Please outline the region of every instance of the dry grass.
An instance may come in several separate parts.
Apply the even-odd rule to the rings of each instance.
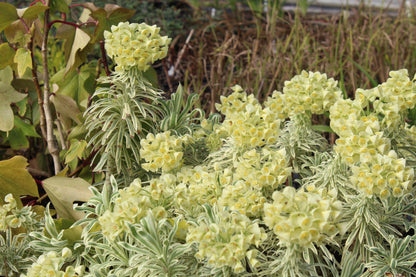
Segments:
[[[184,50],[181,56],[173,51],[169,58],[172,64],[177,64],[175,77],[164,75],[171,89],[180,81],[189,93],[195,92],[201,94],[200,105],[208,112],[215,112],[214,102],[221,96],[228,93],[231,86],[239,84],[250,93],[254,93],[262,101],[276,89],[281,90],[285,82],[303,70],[324,72],[338,80],[345,96],[352,97],[357,88],[368,88],[386,80],[389,71],[406,67],[412,75],[416,70],[416,16],[409,17],[402,11],[398,17],[392,17],[382,12],[372,13],[362,8],[337,15],[304,16],[289,14],[279,18],[273,17],[258,19],[248,14],[225,17],[221,20],[208,20],[202,28],[195,29],[186,46],[176,43],[175,47]]]

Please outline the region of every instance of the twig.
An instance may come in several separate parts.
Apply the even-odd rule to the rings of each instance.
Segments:
[[[51,177],[51,176],[48,172],[44,171],[34,168],[32,168],[28,167],[27,169],[31,175],[41,176],[46,177]]]
[[[59,157],[59,151],[56,139],[53,133],[53,120],[51,111],[49,103],[50,90],[49,81],[48,62],[47,57],[48,52],[47,50],[48,36],[50,28],[49,19],[49,9],[46,9],[44,15],[44,24],[45,28],[43,34],[41,51],[42,55],[43,71],[44,86],[43,103],[44,113],[45,111],[46,126],[47,144],[49,152],[53,158],[54,166],[54,171],[56,175],[60,172],[61,168]],[[49,7],[50,5],[50,0],[46,0],[46,6]]]
[[[56,125],[58,129],[58,133],[62,147],[62,149],[66,149],[67,148],[65,144],[65,139],[64,139],[62,127],[61,122],[58,117],[55,122],[55,126]]]
[[[37,203],[41,203],[47,196],[48,198],[48,194],[46,192],[45,194],[41,196],[41,197],[36,200]]]
[[[178,57],[174,65],[174,68],[176,72],[178,69],[179,64],[181,61],[184,53],[189,44],[191,38],[194,32],[194,29],[192,29],[189,34],[186,40],[184,45],[180,51],[178,55]]]

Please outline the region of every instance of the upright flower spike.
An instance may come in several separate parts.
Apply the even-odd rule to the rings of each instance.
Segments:
[[[117,26],[113,25],[111,28],[111,32],[107,31],[104,32],[105,44],[107,54],[117,63],[116,71],[125,71],[135,67],[141,71],[145,71],[149,68],[151,63],[164,58],[167,54],[168,50],[168,46],[171,41],[171,39],[166,36],[162,36],[159,34],[160,28],[154,25],[150,26],[144,23],[140,24],[136,23],[121,22]]]

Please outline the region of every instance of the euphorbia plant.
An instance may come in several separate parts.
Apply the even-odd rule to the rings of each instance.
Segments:
[[[27,271],[27,277],[46,270],[58,275],[66,273],[75,276],[348,276],[391,274],[414,274],[415,253],[404,248],[414,249],[415,208],[414,167],[408,166],[415,163],[415,127],[406,123],[407,110],[416,105],[416,78],[410,79],[406,70],[392,71],[388,81],[371,90],[357,90],[355,100],[343,99],[336,81],[322,73],[303,72],[286,83],[282,93],[276,91],[263,104],[236,85],[230,95],[222,97],[216,108],[224,118],[212,115],[207,119],[192,111],[192,96],[186,102],[179,98],[180,90],[169,101],[146,79],[143,72],[154,59],[163,57],[169,40],[158,35],[158,29],[144,24],[121,23],[106,34],[108,52],[118,64],[114,72],[101,80],[109,85],[97,90],[85,115],[90,143],[96,150],[97,170],[106,171],[107,178],[104,186],[97,185],[91,188],[93,196],[76,210],[84,213],[81,219],[64,227],[62,222],[53,220],[47,207],[43,225],[28,234],[33,253],[28,258],[35,261]],[[313,126],[312,115],[328,116],[331,122],[328,131],[333,131],[338,137],[333,146]],[[2,216],[8,218],[13,211],[6,206]]]

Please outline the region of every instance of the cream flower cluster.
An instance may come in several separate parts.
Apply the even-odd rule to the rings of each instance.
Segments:
[[[293,116],[306,113],[318,114],[322,114],[330,108],[337,100],[341,98],[342,91],[338,88],[337,83],[333,78],[328,79],[327,75],[316,72],[310,72],[302,71],[300,75],[294,76],[290,81],[286,81],[283,89],[283,93],[275,91],[270,99],[266,102],[266,106],[276,113],[283,115]]]
[[[371,90],[357,90],[356,94],[358,94],[360,99],[367,99],[372,102],[375,113],[383,115],[381,122],[381,125],[391,129],[394,131],[403,123],[403,115],[408,109],[412,109],[416,103],[416,79],[410,80],[407,69],[403,69],[398,71],[391,71],[389,74],[390,78],[384,83]]]
[[[169,42],[172,40],[166,36],[160,36],[159,32],[160,28],[155,25],[151,26],[144,23],[139,24],[137,23],[120,22],[117,26],[113,25],[111,28],[111,32],[107,31],[104,31],[105,44],[106,50],[108,55],[113,58],[117,65],[116,70],[121,71],[127,70],[135,67],[142,71],[146,71],[149,67],[151,63],[163,58],[167,55]]]
[[[336,145],[334,146],[334,150],[341,155],[344,162],[350,165],[361,162],[371,162],[376,154],[381,154],[385,155],[389,153],[391,145],[390,140],[384,136],[383,132],[378,132],[374,134],[363,133],[360,135],[354,135],[340,138],[336,140]]]
[[[223,187],[228,186],[232,181],[231,170],[225,169],[223,173],[214,171],[205,165],[206,166],[182,167],[180,171],[177,173],[178,183],[175,190],[176,192],[175,197],[178,205],[189,212],[190,214],[199,213],[201,204],[206,204],[212,205],[217,202],[218,197],[221,195]]]
[[[165,173],[171,171],[180,167],[183,161],[183,145],[187,143],[191,139],[188,135],[181,137],[175,136],[177,135],[172,135],[170,131],[165,132],[156,134],[156,136],[151,133],[149,133],[145,139],[142,139],[140,143],[141,147],[140,152],[141,157],[147,162],[141,164],[142,168],[148,171],[154,172],[158,172],[160,170]]]
[[[33,220],[34,214],[29,206],[21,208],[21,209],[17,207],[17,203],[12,194],[7,194],[4,199],[6,204],[0,206],[0,231],[4,231],[9,228],[19,228],[27,222]]]
[[[386,155],[377,154],[368,162],[363,162],[358,165],[354,165],[351,169],[353,173],[351,181],[354,186],[365,194],[370,196],[373,195],[377,195],[384,199],[392,193],[396,197],[402,196],[404,192],[408,190],[413,182],[414,177],[414,173],[413,169],[406,167],[406,163],[405,159],[399,159],[395,151],[391,151]]]
[[[275,189],[281,184],[285,182],[287,178],[291,173],[291,169],[288,162],[285,149],[276,150],[269,147],[264,147],[258,151],[254,149],[246,152],[234,163],[235,171],[234,179],[237,180],[241,179],[247,181],[249,185],[260,189],[264,187],[271,187]]]
[[[68,248],[64,248],[60,254],[53,251],[47,253],[40,256],[36,262],[28,269],[27,274],[22,274],[21,277],[39,277],[43,276],[66,277],[71,277],[82,276],[83,272],[83,267],[79,266],[75,268],[72,266],[67,266],[64,272],[61,270],[67,259],[72,256],[72,251]]]
[[[376,115],[372,114],[366,115],[363,109],[363,105],[359,100],[343,99],[339,99],[330,109],[330,117],[331,121],[330,125],[332,129],[341,137],[346,137],[355,135],[366,136],[367,134],[371,134],[379,132],[381,128],[380,124]]]
[[[331,128],[341,137],[336,142],[334,149],[351,168],[353,173],[350,179],[352,185],[359,191],[370,197],[374,195],[385,198],[391,195],[398,197],[407,191],[413,184],[413,169],[406,167],[405,159],[399,159],[396,152],[392,150],[391,141],[386,135],[396,132],[405,125],[403,114],[416,103],[416,85],[409,79],[407,70],[390,72],[390,78],[384,83],[375,88],[367,90],[357,89],[355,100],[340,100],[330,108]]]
[[[266,201],[266,199],[263,195],[260,189],[252,186],[247,182],[242,180],[238,180],[231,185],[226,186],[223,190],[221,196],[218,200],[218,206],[223,208],[227,207],[233,211],[237,211],[241,214],[246,215],[250,217],[255,217],[259,218],[263,213],[263,206]]]
[[[221,96],[221,104],[217,103],[215,108],[226,116],[222,124],[216,131],[221,137],[228,138],[232,144],[240,148],[250,148],[275,143],[280,132],[280,126],[282,119],[268,109],[263,109],[256,98],[252,94],[247,95],[239,85],[233,87],[233,93],[227,97]]]
[[[264,219],[266,225],[273,230],[282,243],[288,246],[292,244],[296,244],[305,247],[310,247],[314,243],[320,243],[326,238],[332,237],[339,232],[338,225],[338,221],[341,215],[342,203],[336,199],[337,194],[335,190],[327,192],[323,190],[315,190],[306,192],[302,190],[297,190],[292,187],[286,187],[281,191],[275,191],[273,194],[273,203],[266,203],[264,207],[265,216]]]
[[[106,210],[103,215],[99,217],[99,222],[101,226],[103,234],[110,240],[112,241],[120,235],[125,233],[127,229],[126,221],[133,224],[138,223],[142,218],[146,216],[149,211],[152,211],[156,218],[164,218],[167,216],[167,212],[163,206],[158,205],[158,201],[152,198],[153,195],[159,200],[164,197],[168,198],[173,193],[169,189],[161,190],[154,192],[154,190],[158,190],[158,186],[157,182],[153,183],[149,186],[143,187],[139,179],[135,179],[128,187],[119,191],[119,195],[114,202],[114,207],[112,211]]]
[[[226,266],[231,267],[235,273],[245,272],[245,268],[241,262],[243,259],[247,258],[250,264],[254,267],[259,263],[256,258],[257,250],[249,250],[252,245],[259,246],[267,237],[263,228],[259,227],[258,223],[252,221],[244,215],[235,212],[231,212],[223,210],[212,215],[212,220],[200,220],[196,226],[190,225],[186,239],[188,243],[194,242],[198,243],[198,251],[195,256],[200,259],[206,259],[209,266],[220,268]]]

